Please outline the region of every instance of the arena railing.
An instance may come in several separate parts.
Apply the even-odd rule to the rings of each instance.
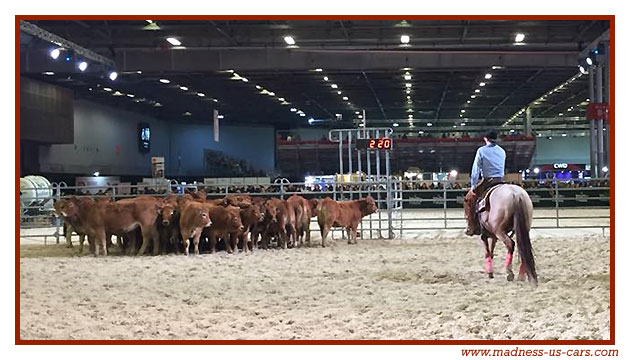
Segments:
[[[322,190],[311,190],[312,184],[301,182],[282,182],[270,184],[250,185],[205,185],[200,183],[186,186],[206,191],[208,199],[237,194],[254,196],[287,198],[295,193],[308,199],[329,197],[336,200],[351,200],[372,195],[379,206],[379,211],[363,220],[360,229],[362,236],[364,231],[379,234],[378,238],[388,238],[381,233],[386,230],[402,237],[405,231],[440,230],[449,229],[460,230],[465,228],[465,219],[463,215],[463,199],[468,190],[465,183],[451,180],[405,180],[392,176],[392,189],[387,189],[388,182],[383,175],[380,180],[336,183],[331,183]],[[524,180],[521,186],[529,193],[534,205],[533,229],[568,228],[601,228],[603,235],[610,226],[610,192],[609,179],[574,180],[579,183],[567,185],[566,180],[549,179],[544,181],[536,180]],[[53,183],[52,196],[42,198],[29,205],[20,204],[20,236],[32,238],[43,237],[46,244],[49,237],[55,238],[56,244],[60,242],[62,222],[54,213],[52,201],[73,196],[90,196],[96,198],[111,198],[113,201],[141,195],[162,196],[178,194],[177,190],[181,190],[181,185],[175,183],[167,185],[127,185],[129,192],[120,193],[114,185],[105,192],[92,195],[85,195],[92,190],[101,189],[105,186],[68,186]],[[53,227],[56,231],[51,234],[36,234],[29,231],[23,235],[22,230]],[[572,210],[590,209],[588,216],[571,215]],[[435,188],[420,188],[430,183]],[[319,231],[314,225],[310,231]],[[580,183],[592,185],[580,187]],[[316,225],[316,218],[311,221]]]

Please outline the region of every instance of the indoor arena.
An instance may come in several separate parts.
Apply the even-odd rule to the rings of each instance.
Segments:
[[[19,20],[20,228],[15,250],[19,258],[19,339],[26,340],[607,340],[611,338],[611,238],[614,161],[609,148],[614,135],[609,116],[612,43],[609,20],[278,20],[128,19]]]

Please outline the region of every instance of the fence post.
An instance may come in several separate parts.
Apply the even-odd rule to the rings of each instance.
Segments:
[[[59,239],[60,231],[59,233],[60,228],[61,218],[59,217],[55,217],[56,229],[55,235],[56,239],[56,244],[59,244]],[[60,198],[60,184],[56,184],[56,195],[53,195],[53,198],[56,198],[58,201]]]
[[[443,201],[444,219],[444,229],[448,228],[447,227],[447,196],[446,185],[443,185]]]
[[[280,183],[280,196],[283,201],[284,199],[284,185],[281,181]]]
[[[557,179],[554,179],[555,195],[555,200],[556,220],[556,227],[559,228],[559,200],[558,183]]]

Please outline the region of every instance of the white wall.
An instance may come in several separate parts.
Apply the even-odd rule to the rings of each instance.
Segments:
[[[560,163],[575,164],[590,164],[589,143],[589,139],[587,136],[581,137],[575,137],[569,136],[565,137],[555,136],[550,139],[546,137],[536,137],[536,146],[534,156],[532,161],[533,165]]]

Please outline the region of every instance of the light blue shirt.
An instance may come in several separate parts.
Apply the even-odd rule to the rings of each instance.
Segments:
[[[480,175],[484,178],[493,177],[503,177],[505,173],[505,165],[506,153],[500,146],[495,143],[491,143],[479,148],[476,153],[471,172],[471,187],[474,187],[478,184]]]

